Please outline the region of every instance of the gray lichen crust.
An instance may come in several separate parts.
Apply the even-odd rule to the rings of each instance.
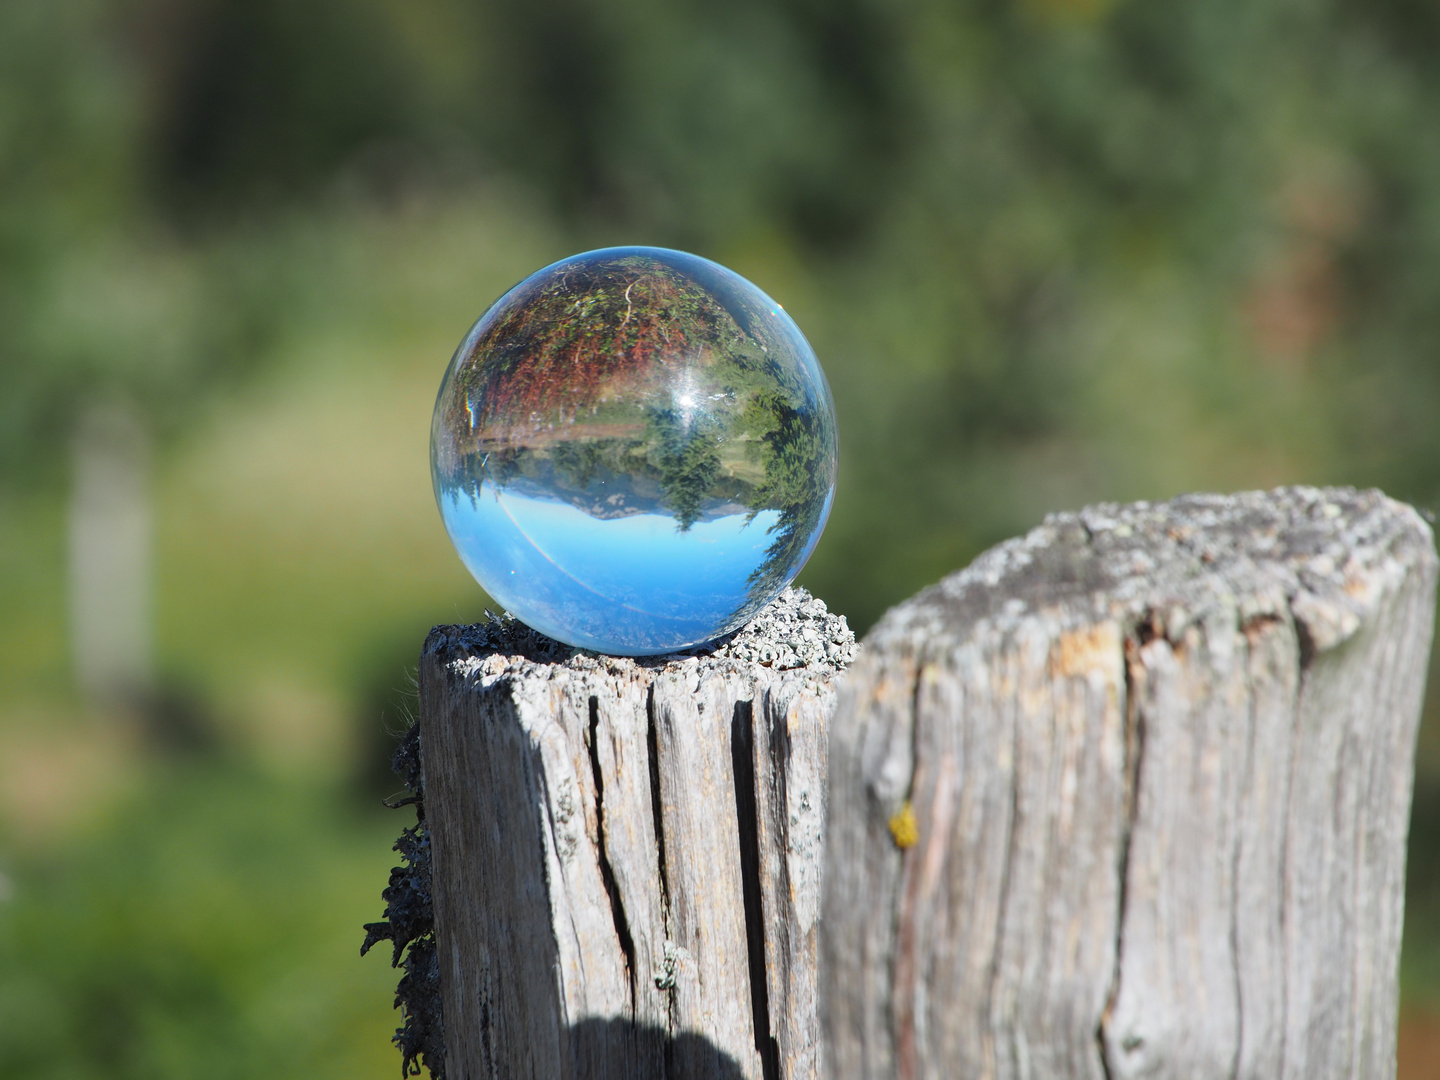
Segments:
[[[798,587],[789,587],[742,629],[704,646],[662,656],[633,658],[607,656],[565,645],[535,631],[507,613],[480,624],[436,627],[426,645],[426,652],[438,651],[475,658],[482,679],[516,672],[526,664],[545,664],[568,670],[620,669],[629,668],[661,670],[698,659],[702,672],[755,664],[772,670],[829,676],[846,669],[855,658],[856,640],[843,615],[830,613],[824,602]]]
[[[1230,495],[1190,494],[1164,503],[1098,504],[1077,512],[1051,514],[1027,535],[999,544],[968,566],[891,611],[874,629],[875,640],[900,635],[947,640],[952,632],[981,622],[998,629],[1033,617],[1039,605],[1083,618],[1133,618],[1143,612],[1188,620],[1230,597],[1248,598],[1266,609],[1278,589],[1297,623],[1307,648],[1322,653],[1353,635],[1384,589],[1413,562],[1416,550],[1434,551],[1432,530],[1416,511],[1372,489],[1292,487]]]

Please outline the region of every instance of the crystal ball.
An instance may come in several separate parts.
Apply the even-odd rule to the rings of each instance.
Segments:
[[[464,337],[443,379],[432,420],[431,463],[435,494],[446,529],[464,564],[489,595],[529,626],[574,647],[621,655],[661,654],[703,644],[739,628],[787,586],[813,551],[831,509],[837,468],[836,426],[831,392],[813,351],[790,316],[754,284],[717,263],[676,250],[622,246],[580,254],[538,270],[497,300]]]

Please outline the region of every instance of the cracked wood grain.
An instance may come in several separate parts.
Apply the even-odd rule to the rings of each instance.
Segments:
[[[823,1048],[831,1078],[920,1078],[1380,1080],[1393,1076],[1404,859],[1415,739],[1433,625],[1437,559],[1430,529],[1413,510],[1372,491],[1295,489],[1227,496],[1189,496],[1164,504],[1107,505],[1054,517],[887,614],[842,683],[832,729],[823,918],[820,924]],[[908,806],[919,831],[902,850],[889,823]]]

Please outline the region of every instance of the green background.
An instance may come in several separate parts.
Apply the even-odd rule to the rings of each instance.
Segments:
[[[487,602],[449,549],[429,492],[428,418],[449,353],[490,300],[543,263],[614,242],[680,246],[732,266],[784,304],[810,338],[830,377],[839,416],[842,472],[830,527],[800,580],[863,631],[889,606],[1045,515],[1089,502],[1304,483],[1375,485],[1425,508],[1440,502],[1440,9],[1420,0],[670,0],[7,0],[0,4],[0,1075],[7,1077],[393,1077],[393,973],[380,953],[359,959],[360,923],[376,918],[402,815],[381,810],[386,749],[411,708],[413,659],[430,624],[478,619]],[[66,530],[72,431],[87,402],[124,401],[152,432],[157,693],[140,709],[88,704],[74,685],[67,627]],[[1440,1004],[1440,698],[1432,692],[1422,735],[1403,969],[1406,1005]]]

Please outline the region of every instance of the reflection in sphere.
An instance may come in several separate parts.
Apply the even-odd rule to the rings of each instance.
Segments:
[[[578,255],[544,268],[510,290],[485,313],[461,343],[442,383],[432,423],[432,475],[442,518],[463,562],[488,593],[528,625],[566,643],[600,652],[634,655],[662,653],[701,644],[742,626],[789,583],[811,553],[829,513],[836,475],[836,432],[830,391],[813,352],[790,316],[754,285],[716,263],[677,251],[626,246]]]

